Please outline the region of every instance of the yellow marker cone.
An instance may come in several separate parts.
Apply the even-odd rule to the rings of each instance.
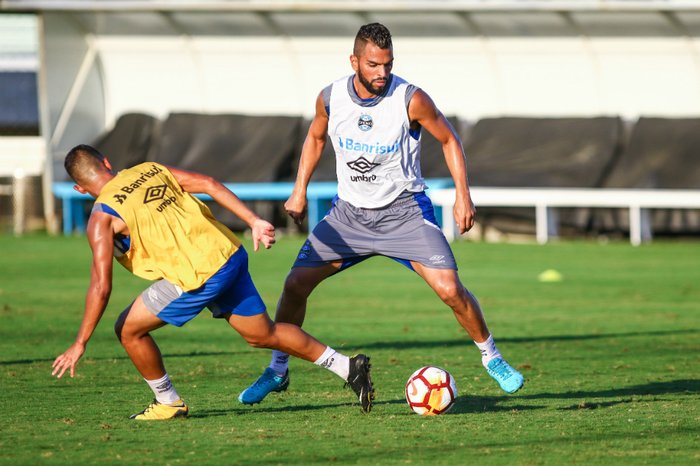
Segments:
[[[563,277],[561,273],[554,269],[548,269],[538,275],[538,280],[541,282],[559,282],[563,280]]]

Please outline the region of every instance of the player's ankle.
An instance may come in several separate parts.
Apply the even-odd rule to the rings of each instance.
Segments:
[[[277,376],[283,377],[286,373],[288,369],[288,364],[289,356],[288,354],[278,350],[273,350],[270,364],[269,368],[273,370]]]
[[[482,358],[482,364],[487,368],[488,363],[494,359],[498,358],[502,358],[500,353],[496,346],[492,335],[488,335],[490,336],[483,342],[479,342],[473,341],[480,351]]]

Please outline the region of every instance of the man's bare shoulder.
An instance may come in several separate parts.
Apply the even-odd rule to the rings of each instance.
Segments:
[[[419,121],[426,118],[435,118],[439,113],[439,112],[430,96],[423,90],[419,88],[417,88],[412,97],[409,103],[408,108],[409,119],[412,121]]]

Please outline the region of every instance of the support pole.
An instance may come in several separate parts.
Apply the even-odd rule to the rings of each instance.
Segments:
[[[12,192],[13,190],[13,213],[14,233],[16,236],[20,236],[25,232],[26,218],[26,200],[27,188],[26,190],[27,179],[23,170],[19,169],[14,172]]]

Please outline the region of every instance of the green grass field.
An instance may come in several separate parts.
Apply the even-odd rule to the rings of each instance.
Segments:
[[[478,353],[451,314],[419,278],[391,260],[377,257],[324,282],[311,297],[305,329],[344,353],[366,352],[372,359],[377,398],[373,413],[364,415],[338,377],[306,361],[292,360],[290,389],[254,407],[240,405],[235,398],[268,364],[269,351],[250,348],[225,322],[212,319],[207,311],[181,329],[164,328],[155,332],[172,379],[192,410],[189,419],[151,423],[129,421],[127,416],[144,408],[153,396],[115,339],[112,328],[116,316],[147,284],[117,267],[111,303],[73,379],[50,377],[52,360],[72,342],[80,322],[91,257],[85,237],[64,238],[0,236],[0,413],[0,464],[380,464],[673,464],[700,464],[700,242],[658,242],[635,249],[626,243],[561,242],[545,246],[456,242],[454,248],[463,281],[480,300],[501,352],[526,376],[526,386],[515,395],[504,395],[482,369]],[[429,363],[447,368],[456,379],[460,397],[448,415],[426,418],[412,414],[402,398],[405,380],[416,369]],[[253,277],[266,302],[273,309],[284,278],[303,238],[283,238],[272,250],[250,254]],[[537,274],[550,267],[562,272],[563,282],[538,283]]]

